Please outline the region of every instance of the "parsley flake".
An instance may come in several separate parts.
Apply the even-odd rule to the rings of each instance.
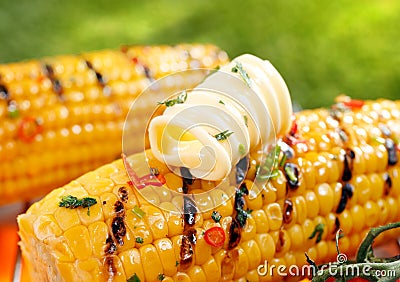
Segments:
[[[138,237],[135,238],[136,243],[143,244],[144,240],[142,239],[144,238]]]
[[[136,273],[135,273],[126,281],[129,282],[141,282],[140,278],[138,277]]]
[[[219,223],[222,217],[220,213],[217,211],[213,211],[211,216],[213,220],[217,223]]]
[[[233,132],[228,131],[230,130],[226,130],[224,131],[219,133],[213,136],[219,141],[222,141],[227,139],[229,136],[233,134]]]
[[[159,278],[157,279],[161,281],[164,280],[165,276],[165,275],[161,273],[162,274],[159,274],[157,278]]]
[[[159,106],[160,105],[164,104],[166,107],[170,107],[175,105],[176,104],[182,104],[186,101],[187,97],[187,93],[188,92],[184,91],[180,94],[179,94],[177,98],[167,100],[164,102],[158,102]]]
[[[90,207],[96,204],[97,204],[97,200],[93,198],[89,197],[85,197],[81,199],[78,199],[77,197],[70,195],[66,195],[68,196],[63,196],[60,202],[59,203],[59,207],[63,207],[71,209],[79,208],[77,207],[87,208],[87,214],[89,217],[90,213]]]
[[[249,87],[251,86],[251,80],[247,72],[244,70],[242,65],[241,62],[236,62],[236,66],[235,66],[230,70],[235,73],[239,73],[242,78]]]

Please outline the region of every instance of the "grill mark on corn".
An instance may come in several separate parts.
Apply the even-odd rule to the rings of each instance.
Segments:
[[[244,181],[246,175],[248,170],[248,164],[249,160],[247,156],[246,156],[239,161],[236,166],[236,184],[239,184]]]
[[[181,167],[180,170],[181,175],[182,177],[183,185],[182,189],[184,194],[187,194],[189,189],[189,186],[193,184],[195,180],[195,179],[192,175],[189,169],[185,167]]]
[[[114,210],[116,214],[116,218],[115,216],[112,221],[111,228],[114,238],[118,243],[121,246],[125,245],[124,244],[123,238],[126,234],[126,228],[124,220],[125,214],[125,209],[123,204],[121,201],[117,201],[114,205]]]
[[[334,228],[332,231],[332,234],[336,234],[337,232],[340,228],[340,221],[338,217],[335,217]]]
[[[289,199],[285,199],[283,207],[283,222],[287,224],[291,222],[293,218],[293,202]]]
[[[89,70],[93,71],[94,72],[98,83],[101,87],[104,95],[106,96],[110,96],[111,92],[111,88],[107,86],[106,81],[103,75],[94,68],[91,62],[85,60],[85,63]]]
[[[66,101],[65,100],[65,96],[63,95],[64,91],[63,87],[60,81],[55,75],[53,67],[50,65],[45,63],[44,65],[43,63],[43,72],[45,76],[49,79],[52,85],[53,92],[57,94],[58,99],[62,102]]]
[[[128,201],[129,196],[127,188],[124,186],[123,186],[118,189],[118,196],[121,201],[125,203]]]
[[[240,188],[236,188],[234,203],[234,209],[231,222],[229,228],[229,233],[228,250],[235,248],[240,242],[242,229],[245,225],[247,218],[248,213],[244,211],[245,203],[244,195],[248,195],[248,190],[246,184],[242,182]]]
[[[300,179],[301,174],[299,169],[297,165],[293,163],[285,163],[284,168],[284,173],[286,180],[287,187],[286,187],[288,191],[289,189],[293,191],[297,190],[301,184]],[[293,174],[294,178],[290,177],[287,172],[287,170],[290,170]]]
[[[391,166],[395,165],[398,161],[398,154],[397,147],[394,141],[390,138],[386,138],[385,141],[385,147],[388,153],[388,165]]]
[[[5,100],[8,101],[9,101],[10,97],[8,90],[6,86],[2,84],[0,84],[0,98]]]
[[[111,255],[115,253],[117,249],[117,247],[110,234],[109,235],[106,240],[105,254],[107,255]]]
[[[198,211],[196,204],[189,196],[185,195],[183,197],[183,216],[184,228],[182,238],[182,244],[180,250],[180,269],[183,270],[187,269],[193,264],[194,246],[197,241],[197,233],[194,227],[196,218]],[[182,167],[181,166],[180,170],[183,182],[183,193],[187,194],[190,185],[193,185],[194,179],[190,172],[188,168]]]
[[[282,251],[285,244],[286,243],[285,236],[284,232],[281,230],[279,230],[278,239],[276,245],[276,252],[279,253]]]
[[[114,260],[112,256],[109,256],[105,258],[105,266],[107,271],[108,277],[107,281],[113,281],[113,279],[117,271],[116,266],[115,268]]]
[[[383,175],[384,181],[384,194],[385,196],[389,195],[390,191],[392,187],[392,180],[389,174],[388,173],[384,173]]]
[[[341,196],[338,206],[336,210],[336,213],[340,214],[341,213],[345,210],[348,200],[352,198],[354,191],[354,187],[352,184],[348,183],[344,183],[342,187]]]
[[[344,161],[344,168],[342,177],[342,181],[347,181],[351,180],[352,176],[353,164],[353,162],[355,158],[355,152],[351,149],[347,149],[345,150]]]

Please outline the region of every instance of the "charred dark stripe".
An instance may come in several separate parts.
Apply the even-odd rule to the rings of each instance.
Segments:
[[[392,187],[392,180],[389,174],[387,173],[386,172],[383,176],[384,180],[384,193],[386,197],[389,194]]]
[[[113,279],[117,273],[117,270],[114,263],[114,258],[111,256],[109,256],[105,258],[104,265],[106,269],[108,276],[107,282],[108,281],[112,281],[115,279]]]
[[[291,200],[289,199],[285,199],[283,207],[283,222],[287,224],[291,222],[293,218],[293,204]]]
[[[344,168],[342,177],[342,181],[347,181],[351,180],[352,176],[353,165],[353,161],[355,157],[355,155],[354,151],[350,149],[346,149],[346,151],[344,157]]]
[[[241,228],[239,224],[236,219],[233,219],[229,227],[229,235],[228,250],[230,250],[236,247],[239,243],[241,239]]]
[[[276,246],[276,252],[278,253],[282,251],[284,246],[285,246],[286,241],[285,239],[284,232],[281,230],[279,230],[279,234],[278,239]]]
[[[339,127],[338,132],[339,136],[342,141],[342,142],[346,143],[349,140],[348,135],[344,129],[340,128]]]
[[[354,188],[352,184],[348,183],[345,183],[342,188],[340,201],[339,202],[336,212],[337,213],[339,214],[343,212],[346,207],[348,200],[352,198],[354,192]]]
[[[0,99],[3,99],[7,101],[11,98],[10,97],[8,90],[5,85],[0,84]]]
[[[114,205],[114,210],[119,217],[124,217],[125,215],[125,211],[123,203],[120,201],[116,201],[116,203]]]
[[[239,184],[244,181],[246,175],[248,170],[249,158],[246,156],[240,160],[236,166],[236,184]]]
[[[189,186],[193,184],[194,180],[194,178],[190,172],[190,170],[189,169],[185,167],[181,167],[180,170],[181,175],[183,183],[183,185],[182,189],[184,194],[187,194],[188,192]]]
[[[179,265],[182,270],[188,269],[191,265],[192,265],[194,252],[192,243],[191,243],[189,238],[185,235],[183,235],[182,238],[181,246],[180,251],[180,263]]]
[[[128,201],[129,195],[126,187],[124,186],[123,186],[118,189],[118,195],[120,200],[125,203]]]
[[[386,138],[385,142],[385,146],[388,153],[388,164],[392,166],[396,164],[398,161],[398,156],[397,147],[395,143],[392,139],[388,138]]]
[[[195,219],[197,212],[197,208],[195,203],[192,199],[187,196],[184,196],[183,199],[184,200],[183,202],[184,220],[185,226],[193,226],[195,223]]]
[[[65,101],[65,96],[64,98],[63,91],[64,93],[63,87],[60,81],[55,75],[54,70],[52,66],[48,64],[44,64],[43,67],[43,72],[46,77],[51,81],[52,85],[53,92],[56,93],[60,101]]]
[[[337,232],[340,228],[340,222],[338,217],[335,217],[335,223],[334,230],[333,228],[332,234],[336,234]]]
[[[115,239],[121,247],[122,246],[124,245],[123,237],[126,235],[126,228],[123,217],[116,216],[113,220],[111,226],[112,232]]]
[[[282,141],[281,143],[280,141],[280,147],[282,152],[286,155],[286,159],[289,160],[293,158],[294,158],[295,153],[292,147],[290,147],[287,143]]]
[[[115,253],[117,251],[117,247],[111,236],[109,235],[106,240],[106,242],[105,253],[110,255]]]
[[[96,70],[91,63],[92,62],[90,62],[86,60],[85,62],[88,68],[94,72],[96,76],[96,78],[99,84],[104,87],[106,85],[103,75]]]

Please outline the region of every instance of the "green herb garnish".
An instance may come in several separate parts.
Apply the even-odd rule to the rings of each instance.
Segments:
[[[284,168],[286,174],[289,178],[291,182],[296,183],[298,182],[298,179],[292,166],[286,165]]]
[[[81,199],[78,199],[77,197],[70,195],[66,195],[68,196],[63,196],[60,202],[59,203],[59,207],[63,207],[73,209],[80,207],[89,209],[87,211],[87,215],[90,215],[90,207],[97,203],[97,200],[93,198],[89,197],[85,197]]]
[[[141,282],[140,278],[138,277],[136,273],[135,273],[126,281],[129,282]]]
[[[179,262],[177,260],[175,263],[176,268],[179,264]]]
[[[263,164],[258,165],[256,169],[256,176],[257,180],[267,180],[272,179],[278,176],[279,176],[278,162],[281,149],[279,145],[277,145],[270,151],[265,160]]]
[[[219,133],[213,136],[219,141],[222,141],[227,139],[229,136],[233,134],[233,132],[229,132],[229,130],[225,130],[225,131]]]
[[[249,210],[237,209],[237,214],[236,218],[239,224],[242,228],[245,226],[247,219],[251,213],[252,211],[253,210]]]
[[[187,93],[188,92],[184,91],[176,98],[167,100],[168,101],[162,102],[158,102],[159,106],[160,105],[164,104],[166,107],[170,107],[175,105],[176,104],[182,104],[186,101],[187,97]]]
[[[251,80],[247,72],[244,70],[242,65],[241,62],[236,62],[236,66],[235,66],[230,70],[235,73],[239,73],[245,82],[250,88],[251,84]]]
[[[164,274],[159,274],[157,278],[159,278],[157,279],[161,281],[164,280],[165,276]]]
[[[248,118],[245,114],[243,117],[246,127],[248,127]]]
[[[136,205],[135,205],[132,211],[133,213],[141,219],[145,216],[145,212]]]
[[[324,224],[320,223],[316,225],[314,230],[308,238],[308,239],[312,239],[317,235],[316,243],[319,243],[321,241],[323,232],[324,232]]]
[[[219,100],[219,103],[225,105],[225,103],[221,100]]]
[[[139,237],[136,237],[135,240],[137,243],[142,244],[143,244],[144,241],[143,238]]]
[[[219,223],[222,217],[220,213],[217,211],[213,211],[211,216],[213,220],[217,223]]]
[[[246,149],[244,145],[243,144],[239,144],[238,148],[240,155],[245,155],[246,153]]]

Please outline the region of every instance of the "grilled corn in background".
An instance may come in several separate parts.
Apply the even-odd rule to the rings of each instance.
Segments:
[[[0,205],[14,201],[29,200],[44,194],[55,188],[92,169],[116,159],[120,156],[123,124],[131,103],[151,82],[171,73],[188,69],[203,68],[211,69],[227,61],[227,55],[216,47],[211,45],[183,45],[172,46],[127,46],[117,50],[108,50],[82,54],[78,56],[61,56],[19,63],[0,65]],[[186,78],[181,81],[182,85],[173,85],[165,86],[170,91],[190,87],[201,81],[201,77]],[[146,121],[137,119],[131,127],[143,133]],[[155,105],[142,105],[143,109]],[[136,138],[142,138],[141,133]]]
[[[341,252],[349,256],[353,255],[367,230],[373,226],[400,220],[400,169],[398,159],[400,103],[386,100],[372,101],[359,101],[341,97],[331,110],[320,109],[304,111],[296,114],[289,134],[281,136],[272,156],[276,164],[270,180],[256,197],[250,198],[255,173],[263,169],[257,151],[249,153],[250,165],[244,182],[239,188],[216,186],[215,182],[199,180],[189,181],[170,172],[164,164],[159,162],[147,151],[148,164],[155,169],[152,173],[173,191],[187,187],[189,196],[176,198],[158,187],[149,186],[141,190],[141,195],[128,177],[122,160],[118,160],[86,174],[63,187],[53,191],[44,198],[31,206],[27,213],[18,217],[23,257],[33,281],[261,281],[281,280],[281,276],[259,275],[256,268],[266,261],[271,265],[306,265],[305,251],[317,264],[336,260],[335,234],[341,228],[344,236],[339,240]],[[146,161],[138,155],[131,155],[125,161],[139,171]],[[203,195],[196,199],[197,209],[184,216],[179,208],[188,203],[197,195]],[[396,236],[394,232],[388,232],[383,239]],[[185,228],[190,220],[192,225],[189,234]]]

